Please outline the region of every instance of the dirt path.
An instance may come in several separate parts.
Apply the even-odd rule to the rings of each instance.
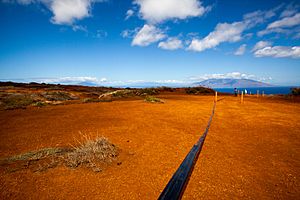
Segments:
[[[4,111],[0,112],[0,158],[46,147],[65,146],[74,143],[74,137],[79,138],[79,130],[92,136],[103,135],[121,148],[122,152],[120,158],[122,165],[113,164],[100,173],[95,173],[87,169],[81,168],[74,170],[64,167],[60,167],[39,173],[34,173],[29,170],[24,170],[12,173],[1,170],[0,199],[152,199],[156,199],[172,175],[205,128],[211,110],[213,97],[202,97],[182,95],[169,95],[160,97],[167,102],[163,104],[150,104],[140,100],[58,106],[20,110]],[[266,100],[246,99],[245,105],[240,105],[237,99],[232,97],[227,97],[218,103],[210,131],[183,198],[186,199],[294,199],[300,195],[300,126],[299,122],[300,104]]]

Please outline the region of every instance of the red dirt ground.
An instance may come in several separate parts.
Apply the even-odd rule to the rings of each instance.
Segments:
[[[139,100],[53,106],[4,111],[0,111],[0,157],[2,158],[46,147],[67,146],[74,143],[74,138],[80,138],[79,130],[93,137],[100,135],[105,136],[122,150],[120,157],[121,165],[113,164],[98,174],[86,168],[70,169],[62,166],[43,172],[35,173],[29,170],[24,170],[13,172],[0,171],[0,199],[156,199],[193,145],[205,129],[213,104],[213,96],[165,95],[160,97],[165,100],[165,104],[152,104]],[[222,100],[218,102],[215,115],[207,138],[184,195],[182,199],[296,199],[300,197],[300,104],[286,101],[247,97],[244,104],[240,104],[238,98],[227,96]]]

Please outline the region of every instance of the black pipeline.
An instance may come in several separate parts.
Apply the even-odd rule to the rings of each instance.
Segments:
[[[161,194],[158,199],[161,200],[174,200],[181,199],[193,170],[194,166],[196,163],[202,148],[209,129],[212,121],[213,116],[214,116],[217,99],[215,99],[211,115],[208,122],[207,126],[203,134],[198,141],[192,148],[183,161],[175,173],[166,186]]]

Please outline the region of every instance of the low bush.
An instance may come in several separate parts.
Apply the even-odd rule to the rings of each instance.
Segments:
[[[188,87],[190,88],[186,88],[185,91],[187,94],[197,94],[195,95],[200,94],[214,94],[215,91],[213,89],[202,87]]]
[[[56,91],[54,92],[46,92],[42,93],[42,95],[46,100],[51,101],[59,101],[74,100],[74,98],[69,94],[65,92],[59,92],[61,91],[57,92]]]
[[[136,95],[140,96],[153,95],[158,95],[159,93],[159,89],[155,88],[142,88],[144,89],[140,89],[136,90]]]
[[[155,103],[164,103],[161,99],[151,96],[146,96],[145,100],[146,102]]]
[[[25,94],[21,94],[17,93],[18,94],[10,94],[6,96],[1,98],[1,107],[3,107],[5,109],[10,109],[25,108],[30,105],[34,103],[36,101],[29,95]]]
[[[130,90],[116,90],[118,91],[111,92],[112,97],[119,98],[130,97],[134,96],[134,93]]]

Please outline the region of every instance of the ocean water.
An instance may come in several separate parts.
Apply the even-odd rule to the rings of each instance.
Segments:
[[[258,90],[261,95],[263,91],[265,95],[266,94],[287,94],[291,93],[291,88],[293,88],[293,86],[289,86],[291,87],[267,87],[251,88],[236,88],[241,91],[245,91],[245,89],[246,89],[248,94],[250,94],[250,91],[252,94],[256,94]],[[215,88],[213,89],[219,92],[232,93],[234,93],[234,88]]]

